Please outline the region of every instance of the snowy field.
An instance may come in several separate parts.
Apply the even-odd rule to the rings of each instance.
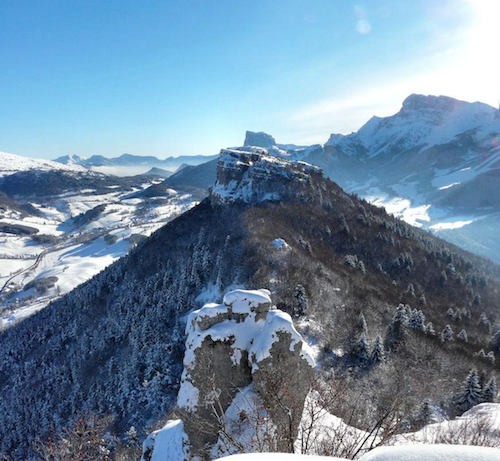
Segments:
[[[148,236],[162,226],[197,203],[190,194],[178,194],[175,190],[168,197],[148,198],[129,198],[136,192],[140,192],[140,187],[124,195],[119,191],[97,196],[91,189],[77,194],[66,194],[45,200],[38,200],[30,203],[39,211],[41,216],[24,216],[10,209],[0,217],[3,223],[28,226],[39,230],[35,236],[0,233],[0,328],[13,323],[35,312],[90,278],[127,253],[138,239]],[[105,209],[94,218],[83,224],[77,225],[73,219],[99,205],[106,205]],[[46,244],[36,240],[41,234],[55,240]],[[152,185],[154,181],[142,184],[142,190]],[[46,162],[49,169],[52,162]]]

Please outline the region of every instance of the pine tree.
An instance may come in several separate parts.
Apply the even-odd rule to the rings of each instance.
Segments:
[[[397,309],[396,313],[388,327],[388,330],[385,341],[386,349],[390,350],[394,348],[403,341],[406,333],[407,315],[407,311],[406,307],[402,304],[400,304]]]
[[[296,287],[293,295],[295,299],[296,303],[296,311],[295,311],[298,316],[303,316],[307,310],[308,308],[308,299],[307,297],[305,288],[301,285],[300,284],[296,286]]]
[[[491,346],[493,349],[495,351],[500,353],[500,329],[499,329],[493,333],[491,340]]]
[[[458,339],[465,342],[468,342],[468,337],[467,333],[465,329],[463,329],[458,333],[457,338]]]
[[[364,274],[366,273],[366,270],[364,262],[360,260],[357,265],[357,269]]]
[[[485,312],[481,313],[478,324],[481,330],[485,331],[489,331],[491,327],[491,324],[485,313],[483,313]]]
[[[360,367],[364,367],[368,365],[370,356],[370,348],[368,340],[366,335],[363,332],[359,337],[352,351],[352,361],[354,365]]]
[[[462,319],[461,313],[459,309],[458,309],[454,312],[453,316],[453,320],[456,322],[460,322]]]
[[[442,342],[444,343],[448,342],[453,341],[453,331],[450,326],[449,324],[445,326],[445,327],[441,333],[440,336]]]
[[[381,338],[378,334],[374,342],[371,354],[370,361],[371,364],[374,365],[385,361],[385,355],[383,343]]]
[[[429,322],[425,327],[425,334],[433,336],[436,334],[434,327],[432,322]]]
[[[417,331],[424,331],[425,325],[425,316],[421,310],[414,309],[410,317],[408,324],[409,328],[410,328]]]
[[[495,403],[496,401],[497,389],[496,378],[493,376],[488,383],[482,393],[482,402],[489,403]]]
[[[455,407],[459,415],[462,414],[481,402],[484,397],[479,384],[479,380],[477,370],[471,369],[467,377],[463,382],[459,391],[456,395],[454,401]]]
[[[413,297],[417,296],[415,294],[415,290],[413,284],[410,283],[407,288],[407,294],[408,294]]]
[[[411,419],[412,425],[412,430],[419,430],[432,422],[433,415],[434,413],[432,408],[432,404],[430,399],[425,399],[415,410],[412,415]]]
[[[420,304],[425,305],[427,303],[426,299],[425,294],[422,294],[419,300]]]
[[[485,371],[483,369],[479,375],[479,379],[478,380],[480,387],[483,392],[486,388],[487,382],[487,375]]]
[[[364,315],[361,311],[358,317],[357,329],[356,333],[360,334],[364,334],[363,333],[367,336],[368,334],[368,330],[366,320]]]

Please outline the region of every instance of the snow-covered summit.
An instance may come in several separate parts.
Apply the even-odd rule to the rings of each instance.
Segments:
[[[5,176],[19,172],[31,170],[52,171],[79,172],[84,172],[88,170],[80,166],[71,164],[64,164],[49,160],[28,158],[29,157],[20,156],[8,153],[0,152],[0,176]]]
[[[480,102],[469,103],[445,96],[439,96],[412,94],[405,99],[399,112],[392,116],[386,117],[374,117],[370,120],[356,132],[348,136],[332,135],[326,145],[340,147],[346,154],[363,154],[372,157],[385,153],[400,153],[416,147],[427,147],[448,142],[464,132],[489,124],[495,116],[495,108]]]
[[[67,165],[83,165],[86,159],[87,158],[74,154],[70,154],[68,155],[62,156],[55,159],[52,161],[59,163]]]
[[[279,200],[300,195],[313,178],[322,178],[322,170],[318,167],[299,161],[289,161],[270,155],[266,149],[255,147],[246,147],[240,149],[223,149],[218,160],[217,173],[217,180],[211,192],[212,198],[217,202],[243,201],[249,203],[270,200]]]

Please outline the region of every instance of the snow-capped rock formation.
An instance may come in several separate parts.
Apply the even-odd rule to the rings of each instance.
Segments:
[[[297,435],[305,400],[309,390],[315,364],[311,349],[296,330],[289,315],[273,307],[269,290],[236,290],[225,294],[222,304],[208,304],[189,315],[186,329],[187,337],[183,371],[177,404],[183,423],[170,421],[161,431],[151,434],[144,444],[143,460],[171,461],[158,455],[161,450],[155,441],[165,445],[165,440],[184,441],[182,451],[187,458],[187,453],[208,460],[212,450],[222,449],[221,432],[230,431],[230,425],[250,418],[249,412],[262,407],[269,419],[267,425],[273,434],[277,448],[286,451]],[[224,431],[221,425],[228,424]],[[253,405],[258,399],[259,405]]]
[[[288,161],[268,154],[267,149],[246,147],[245,150],[229,149],[222,149],[217,166],[217,181],[211,191],[212,201],[216,203],[225,203],[233,201],[241,201],[249,203],[271,200],[283,200],[291,196],[298,197],[313,193],[321,193],[315,185],[322,177],[322,169],[304,162],[294,161]]]
[[[245,147],[249,147],[253,146],[255,147],[270,148],[276,145],[276,142],[273,136],[263,132],[257,132],[247,131],[246,134],[244,144]]]

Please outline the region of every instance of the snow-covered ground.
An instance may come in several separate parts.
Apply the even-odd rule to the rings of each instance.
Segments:
[[[51,243],[39,243],[31,237],[0,233],[0,329],[35,312],[90,278],[128,252],[138,235],[146,237],[171,220],[197,203],[191,195],[174,192],[170,196],[150,199],[128,197],[142,189],[138,188],[130,193],[124,194],[118,191],[103,195],[97,195],[91,190],[30,202],[40,212],[41,216],[24,216],[10,209],[0,217],[2,222],[33,227],[39,230],[38,235],[52,236],[58,240]],[[71,219],[102,204],[107,205],[103,212],[84,225],[78,226]],[[46,288],[35,287],[23,289],[28,283],[53,278],[58,278]],[[144,189],[150,186],[152,181],[140,186]],[[62,168],[74,168],[65,165],[55,164]],[[28,163],[33,159],[25,159]],[[46,162],[50,168],[51,162]]]
[[[369,451],[361,450],[357,458],[361,461],[500,461],[500,449],[475,445],[480,430],[484,436],[485,427],[489,427],[488,441],[496,446],[500,445],[500,404],[481,404],[471,409],[461,417],[454,420],[431,424],[416,432],[397,436],[385,445]],[[347,425],[339,418],[323,411],[315,428],[307,437],[315,442],[308,450],[309,455],[301,454],[300,441],[300,432],[296,445],[296,454],[262,453],[253,453],[241,454],[220,458],[229,461],[285,461],[340,460],[345,458],[324,457],[314,454],[316,446],[321,446],[322,438],[339,436],[339,443],[355,443],[368,440],[367,446],[376,440],[360,430]],[[149,436],[144,445],[145,449],[155,447],[151,461],[183,461],[185,454],[182,447],[186,445],[187,437],[180,419],[167,422],[167,426]],[[304,427],[308,428],[308,404],[306,403],[302,423]]]

